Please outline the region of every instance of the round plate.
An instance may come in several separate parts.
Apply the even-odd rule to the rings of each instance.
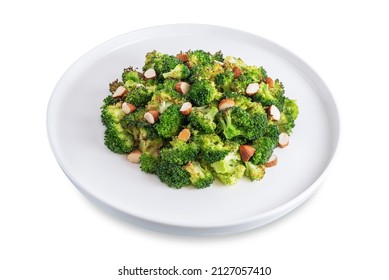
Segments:
[[[135,224],[155,230],[180,234],[202,235],[223,234],[245,231],[262,226],[286,214],[306,200],[318,187],[335,153],[339,136],[339,119],[335,103],[327,87],[314,71],[302,61],[284,48],[255,35],[232,29],[216,26],[183,24],[153,27],[129,33],[101,44],[83,56],[71,66],[59,81],[50,99],[47,114],[47,127],[50,144],[60,166],[75,186],[92,201],[114,214]],[[173,189],[161,183],[156,176],[141,172],[138,165],[129,163],[124,155],[114,154],[105,147],[103,141],[104,128],[100,120],[100,107],[104,98],[108,93],[108,86],[110,82],[120,77],[123,69],[129,66],[142,67],[146,53],[155,49],[164,53],[175,54],[181,51],[200,49],[212,52],[221,50],[225,56],[229,55],[239,57],[249,64],[263,66],[271,77],[280,79],[284,84],[287,96],[297,100],[300,111],[288,148],[276,150],[278,165],[272,168],[268,168],[264,179],[255,183],[242,178],[237,185],[231,187],[215,184],[208,188],[199,190],[193,188]]]

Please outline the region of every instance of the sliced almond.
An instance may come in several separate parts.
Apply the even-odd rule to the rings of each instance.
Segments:
[[[268,77],[266,79],[266,83],[267,83],[269,88],[273,88],[274,86],[274,82],[272,78]]]
[[[123,102],[121,107],[123,112],[126,114],[128,114],[136,110],[137,109],[136,106],[133,105],[133,104],[125,102]]]
[[[223,99],[219,102],[218,107],[219,110],[225,110],[230,108],[234,106],[235,106],[235,104],[234,100],[228,98],[224,98],[226,99]]]
[[[289,135],[287,133],[283,132],[279,135],[278,145],[280,148],[284,148],[284,147],[288,146],[289,142]]]
[[[188,54],[186,53],[181,52],[175,56],[181,61],[186,62],[188,61]]]
[[[234,78],[238,78],[242,73],[242,72],[241,68],[234,66],[236,67],[232,67],[234,68],[232,69],[234,73]]]
[[[190,84],[186,82],[178,82],[175,86],[175,90],[180,93],[185,95],[186,94],[188,93],[190,88]]]
[[[246,89],[246,94],[250,96],[256,94],[259,90],[260,86],[259,83],[252,83],[248,85]]]
[[[255,152],[255,148],[249,145],[241,145],[240,148],[240,153],[242,161],[245,162],[249,161],[252,156],[253,156]]]
[[[156,71],[152,68],[148,69],[143,73],[145,74],[143,74],[146,79],[152,79],[156,77],[157,75],[156,76]]]
[[[272,154],[269,159],[266,163],[265,166],[268,167],[272,167],[277,165],[278,161],[277,156],[274,154]]]
[[[158,120],[159,116],[159,112],[156,110],[151,110],[147,112],[144,115],[145,120],[149,123],[152,124],[153,124]]]
[[[139,163],[140,161],[140,157],[142,154],[142,152],[138,150],[133,150],[135,151],[130,152],[127,157],[128,161],[132,162],[133,163]]]
[[[114,98],[123,96],[123,95],[127,93],[127,89],[123,86],[119,86],[115,91],[113,94],[113,96]]]
[[[281,114],[279,110],[275,105],[271,105],[268,109],[267,111],[270,118],[271,119],[275,121],[276,121],[280,120]]]
[[[180,109],[180,111],[183,115],[187,116],[188,115],[192,112],[192,104],[190,102],[187,102],[183,103]]]
[[[186,142],[187,141],[188,141],[191,135],[190,130],[186,128],[184,129],[179,133],[178,138],[178,139]]]

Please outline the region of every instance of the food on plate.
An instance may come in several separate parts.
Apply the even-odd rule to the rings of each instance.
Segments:
[[[234,185],[244,176],[252,181],[261,180],[264,176],[267,168],[275,166],[278,162],[274,149],[287,147],[299,112],[296,101],[287,97],[282,83],[278,79],[272,80],[262,66],[247,65],[242,59],[230,56],[224,57],[222,52],[211,53],[201,50],[182,51],[176,55],[165,54],[154,50],[146,54],[145,61],[141,71],[132,67],[123,70],[121,78],[110,83],[109,88],[110,94],[104,99],[101,108],[101,120],[105,128],[104,143],[113,153],[126,154],[129,162],[138,163],[143,172],[154,174],[164,183],[173,188],[192,186],[199,189],[208,187],[216,180],[226,185]]]

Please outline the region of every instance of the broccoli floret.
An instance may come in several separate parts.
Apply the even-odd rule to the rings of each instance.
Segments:
[[[129,68],[124,69],[122,75],[122,79],[123,83],[128,84],[134,83],[136,84],[140,83],[141,79],[140,77],[140,73],[139,73],[131,67],[127,67]]]
[[[204,106],[200,107],[193,107],[192,110],[191,114],[189,116],[189,122],[192,127],[202,133],[212,133],[214,132],[216,127],[216,122],[215,124],[214,119],[217,113],[218,113],[218,109],[214,106]]]
[[[193,186],[200,189],[200,188],[204,188],[208,187],[213,183],[214,179],[214,178],[211,172],[206,168],[201,166],[199,162],[193,161],[195,162],[188,162],[184,167],[184,168],[190,175],[190,181]]]
[[[169,88],[171,85],[168,83],[164,83],[163,87],[158,87],[151,99],[146,106],[148,111],[151,110],[155,110],[159,111],[160,114],[163,114],[168,107],[174,104],[183,105],[181,104],[185,102],[184,96],[176,91]]]
[[[171,55],[163,54],[154,50],[154,51],[150,52],[146,54],[145,64],[143,68],[144,72],[148,69],[152,68],[156,71],[157,75],[162,75],[162,73],[166,73],[170,71],[176,67],[180,62],[180,60],[176,58],[177,57]]]
[[[218,52],[214,53],[212,57],[214,61],[215,60],[221,62],[225,61],[224,60],[223,53],[220,51],[216,51]]]
[[[221,160],[225,158],[227,154],[231,151],[229,147],[225,147],[223,142],[218,135],[214,134],[206,135],[208,134],[200,134],[202,135],[198,135],[195,139],[196,143],[198,143],[200,151],[201,157],[204,160],[208,163],[213,163]]]
[[[219,100],[222,96],[222,94],[215,89],[214,83],[206,80],[199,80],[201,81],[197,81],[192,84],[188,93],[189,98],[195,106],[203,106],[207,105],[213,101],[214,100]]]
[[[137,107],[143,107],[152,99],[154,92],[143,86],[139,86],[132,89],[134,90],[129,91],[126,97],[125,101],[132,104]]]
[[[191,143],[187,143],[183,141],[176,138],[174,140],[170,142],[171,147],[167,148],[164,148],[160,151],[161,157],[164,161],[177,164],[182,165],[186,164],[189,161],[193,161],[196,157],[198,152],[198,148],[196,144],[192,142]]]
[[[223,74],[224,73],[224,69],[222,65],[218,62],[214,61],[207,65],[198,65],[191,68],[191,75],[189,79],[188,79],[190,83],[194,83],[195,81],[204,80],[208,80],[213,81],[217,75]]]
[[[152,155],[152,154],[145,152],[144,151],[140,157],[140,169],[145,172],[148,173],[155,174],[159,163],[160,158]]]
[[[245,163],[246,170],[245,171],[245,176],[247,176],[251,181],[260,180],[264,177],[265,173],[266,170],[265,165],[255,165],[249,161]]]
[[[150,139],[144,138],[139,141],[139,149],[144,153],[148,153],[154,156],[157,156],[160,148],[163,146],[164,142],[162,138]]]
[[[231,108],[223,111],[219,111],[217,119],[219,122],[219,128],[223,134],[227,139],[233,139],[237,137],[241,137],[248,140],[252,140],[257,139],[265,133],[267,125],[267,118],[266,114],[249,114],[248,112],[237,106]]]
[[[272,143],[273,143],[274,147],[277,146],[279,137],[280,131],[279,127],[275,124],[271,123],[269,123],[266,131],[264,136],[265,136],[271,139]]]
[[[132,137],[129,133],[124,130],[120,124],[121,123],[110,123],[107,127],[105,131],[104,140],[105,145],[109,148],[112,152],[122,154],[128,153],[132,151],[134,146]]]
[[[284,99],[285,101],[284,92],[285,92],[282,83],[280,83],[278,79],[274,81],[274,85],[271,89],[268,84],[264,82],[260,83],[260,88],[258,92],[254,95],[252,96],[253,100],[259,102],[265,106],[275,105],[278,109],[282,110],[282,109],[284,105]]]
[[[266,78],[266,73],[263,69],[262,67],[248,66],[246,68],[242,68],[242,74],[231,82],[230,87],[231,90],[241,94],[245,94],[247,86],[252,83],[258,83],[262,81]]]
[[[103,106],[102,104],[101,109],[103,109],[108,106],[110,105],[114,105],[119,102],[118,101],[118,100],[111,95],[108,95],[103,101]]]
[[[216,177],[223,183],[227,185],[232,185],[236,184],[239,179],[243,177],[246,169],[241,160],[239,155],[235,152],[231,152],[222,160],[218,161],[211,164],[211,166],[215,172]]]
[[[189,64],[191,68],[196,66],[203,65],[208,65],[212,63],[214,59],[213,58],[211,54],[202,50],[196,50],[194,51],[189,51],[187,52],[188,58],[188,64]]]
[[[229,69],[233,69],[235,67],[244,68],[248,66],[242,59],[233,57],[232,56],[228,56],[224,59],[223,63],[224,62],[225,67]]]
[[[267,137],[262,137],[254,141],[252,146],[255,148],[255,152],[253,156],[251,157],[250,161],[254,164],[258,165],[259,164],[265,164],[269,159],[272,154],[275,147],[275,143],[274,142],[271,138]]]
[[[190,70],[189,69],[186,65],[182,64],[178,64],[175,68],[168,72],[162,74],[165,79],[168,79],[183,80],[187,78],[188,78],[190,74]]]
[[[140,108],[130,114],[124,116],[121,122],[122,127],[129,131],[131,135],[133,135],[136,147],[140,144],[141,140],[153,140],[159,137],[159,136],[154,126],[150,124],[144,119],[144,115],[146,112],[146,108]]]
[[[155,127],[158,133],[161,137],[166,138],[172,137],[178,135],[178,134],[181,129],[182,124],[184,119],[183,120],[183,116],[180,112],[180,107],[177,105],[171,105],[160,116],[158,121],[155,125]]]
[[[109,105],[107,106],[103,105],[101,113],[101,119],[102,123],[106,126],[110,125],[112,123],[118,123],[122,120],[125,115],[125,114],[121,108],[115,104],[116,105]],[[112,102],[109,100],[107,100],[107,102]]]
[[[165,183],[170,187],[179,189],[180,188],[190,185],[190,174],[180,165],[168,162],[162,160],[158,162],[156,169],[156,173],[159,178],[161,182]]]
[[[216,74],[214,78],[216,87],[219,91],[225,92],[229,92],[230,90],[230,86],[232,82],[234,79],[234,73],[231,69],[227,69],[223,72],[225,73],[220,73]]]
[[[289,134],[291,133],[295,125],[295,121],[298,117],[299,111],[296,101],[288,98],[285,98],[285,100],[283,108],[280,119],[277,123],[281,132],[285,132]]]

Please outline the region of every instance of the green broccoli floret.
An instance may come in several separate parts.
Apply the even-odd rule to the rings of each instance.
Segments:
[[[105,145],[109,148],[112,152],[122,154],[128,153],[132,151],[134,146],[132,137],[129,133],[124,130],[120,124],[121,123],[109,123],[105,131],[104,140]]]
[[[232,185],[236,184],[239,179],[243,177],[246,169],[241,160],[237,152],[231,152],[222,160],[218,161],[211,164],[216,176],[221,182],[227,185]]]
[[[168,79],[183,80],[187,78],[188,78],[190,74],[190,70],[189,69],[186,65],[182,64],[178,64],[175,68],[168,72],[162,74],[165,79]]]
[[[264,177],[266,169],[265,165],[255,165],[249,161],[245,163],[246,170],[245,171],[245,176],[247,176],[251,181],[260,180]]]
[[[151,99],[146,106],[147,110],[155,110],[159,111],[160,114],[163,114],[168,107],[174,104],[181,105],[185,102],[185,97],[181,94],[172,89],[168,88],[172,85],[169,83],[164,83],[162,87],[157,87],[157,89]]]
[[[244,68],[248,66],[242,59],[233,57],[232,56],[228,56],[224,59],[223,63],[224,62],[225,67],[229,69],[233,69],[235,67]]]
[[[146,54],[145,64],[143,68],[144,72],[148,69],[152,68],[156,71],[157,75],[162,75],[162,73],[166,73],[170,71],[176,67],[180,62],[181,61],[174,56],[166,54],[163,54],[154,50],[154,51],[150,52]]]
[[[249,114],[248,112],[237,106],[235,106],[227,110],[219,111],[217,118],[219,125],[219,129],[227,139],[233,139],[239,137],[244,138],[248,140],[252,140],[257,139],[265,133],[267,126],[267,115],[262,113],[258,114]]]
[[[187,80],[191,83],[194,83],[195,81],[206,80],[213,81],[217,75],[223,74],[224,73],[224,69],[222,65],[218,62],[217,61],[213,61],[209,64],[205,65],[198,65],[191,68],[191,75],[189,79]]]
[[[202,50],[197,50],[193,51],[189,51],[187,52],[188,58],[188,64],[189,64],[191,68],[196,66],[203,65],[208,65],[212,63],[213,61],[213,56],[208,52],[206,52]]]
[[[150,124],[144,119],[144,115],[146,112],[146,108],[141,108],[129,114],[125,115],[121,122],[122,127],[126,129],[133,136],[135,145],[138,146],[142,140],[153,140],[159,138],[159,136],[154,126]]]
[[[213,60],[220,61],[218,62],[223,62],[224,60],[223,53],[220,51],[218,51],[212,55]]]
[[[299,111],[296,101],[288,98],[285,98],[285,100],[283,108],[280,119],[276,124],[278,125],[281,132],[285,132],[289,134],[291,133],[295,125],[295,121],[298,117]]]
[[[214,134],[201,134],[197,136],[196,136],[195,140],[198,145],[200,150],[200,157],[208,163],[213,163],[221,160],[225,158],[227,154],[231,151],[229,147],[225,147],[223,142],[218,135]]]
[[[147,173],[154,174],[156,173],[157,167],[159,163],[160,158],[152,155],[152,154],[145,152],[143,152],[140,157],[140,169],[145,172]]]
[[[242,70],[242,74],[238,77],[233,80],[230,85],[230,89],[240,94],[245,94],[247,86],[252,83],[258,83],[265,80],[266,76],[266,73],[262,67],[248,66],[247,67],[240,69]]]
[[[216,87],[219,91],[226,92],[224,93],[230,92],[230,86],[232,82],[234,79],[234,73],[231,69],[227,69],[222,73],[220,73],[216,74],[214,78]]]
[[[108,106],[111,105],[116,105],[114,104],[118,103],[118,99],[114,98],[112,95],[108,95],[103,101],[103,106],[102,104],[101,109],[103,109]]]
[[[101,113],[101,119],[102,123],[106,126],[110,125],[112,123],[118,123],[122,120],[125,115],[125,114],[121,108],[119,106],[115,105],[103,105]],[[107,103],[111,101],[106,98]]]
[[[277,146],[279,137],[280,131],[279,127],[275,124],[271,123],[269,123],[266,131],[264,136],[265,136],[271,139],[272,143],[273,143],[274,147]]]
[[[160,151],[161,157],[164,161],[177,164],[182,165],[186,164],[189,161],[193,161],[196,157],[198,152],[198,148],[196,144],[192,142],[191,143],[187,143],[183,141],[176,138],[174,140],[170,142],[171,147],[167,148],[164,148]]]
[[[159,138],[153,139],[144,138],[139,141],[139,149],[144,153],[148,153],[155,156],[158,155],[159,149],[163,146],[164,142],[162,138]]]
[[[180,107],[177,105],[171,105],[160,116],[158,121],[155,125],[155,127],[159,135],[164,138],[169,138],[175,136],[177,136],[181,128],[184,119],[182,114],[180,112]]]
[[[216,127],[216,122],[215,124],[214,119],[217,113],[218,113],[218,109],[214,106],[203,106],[201,107],[193,107],[188,119],[191,126],[202,133],[212,133],[214,132]]]
[[[199,80],[201,81],[197,81],[192,84],[188,93],[188,96],[192,103],[196,106],[203,106],[207,105],[213,101],[215,100],[219,100],[222,96],[222,94],[216,90],[214,83],[206,80]]]
[[[214,179],[214,178],[211,172],[206,168],[201,166],[199,162],[194,161],[192,162],[188,162],[184,167],[184,168],[190,175],[189,179],[190,179],[191,184],[195,187],[199,189],[208,187],[213,183]]]
[[[281,111],[284,105],[284,99],[285,101],[284,92],[285,92],[282,83],[280,83],[278,79],[274,81],[274,85],[271,89],[268,84],[264,82],[260,83],[260,88],[258,92],[254,95],[252,96],[253,100],[259,102],[265,106],[275,105]]]
[[[255,148],[255,152],[253,156],[251,157],[250,161],[254,164],[258,165],[259,164],[265,164],[269,159],[272,154],[275,147],[275,143],[274,142],[271,138],[267,137],[262,137],[254,141],[252,146]]]
[[[140,83],[141,79],[140,73],[135,70],[131,67],[127,67],[129,68],[124,69],[122,75],[122,80],[124,84],[128,84],[128,85],[133,83],[137,84]]]
[[[161,182],[166,183],[169,187],[176,188],[178,189],[191,184],[190,179],[190,174],[180,165],[168,162],[162,160],[158,162],[156,169],[156,173],[159,178]]]
[[[139,87],[136,87],[132,90],[128,92],[126,96],[125,101],[132,104],[137,107],[143,107],[150,101],[153,96],[154,92],[153,91],[149,91],[147,87],[141,86],[137,86]]]

